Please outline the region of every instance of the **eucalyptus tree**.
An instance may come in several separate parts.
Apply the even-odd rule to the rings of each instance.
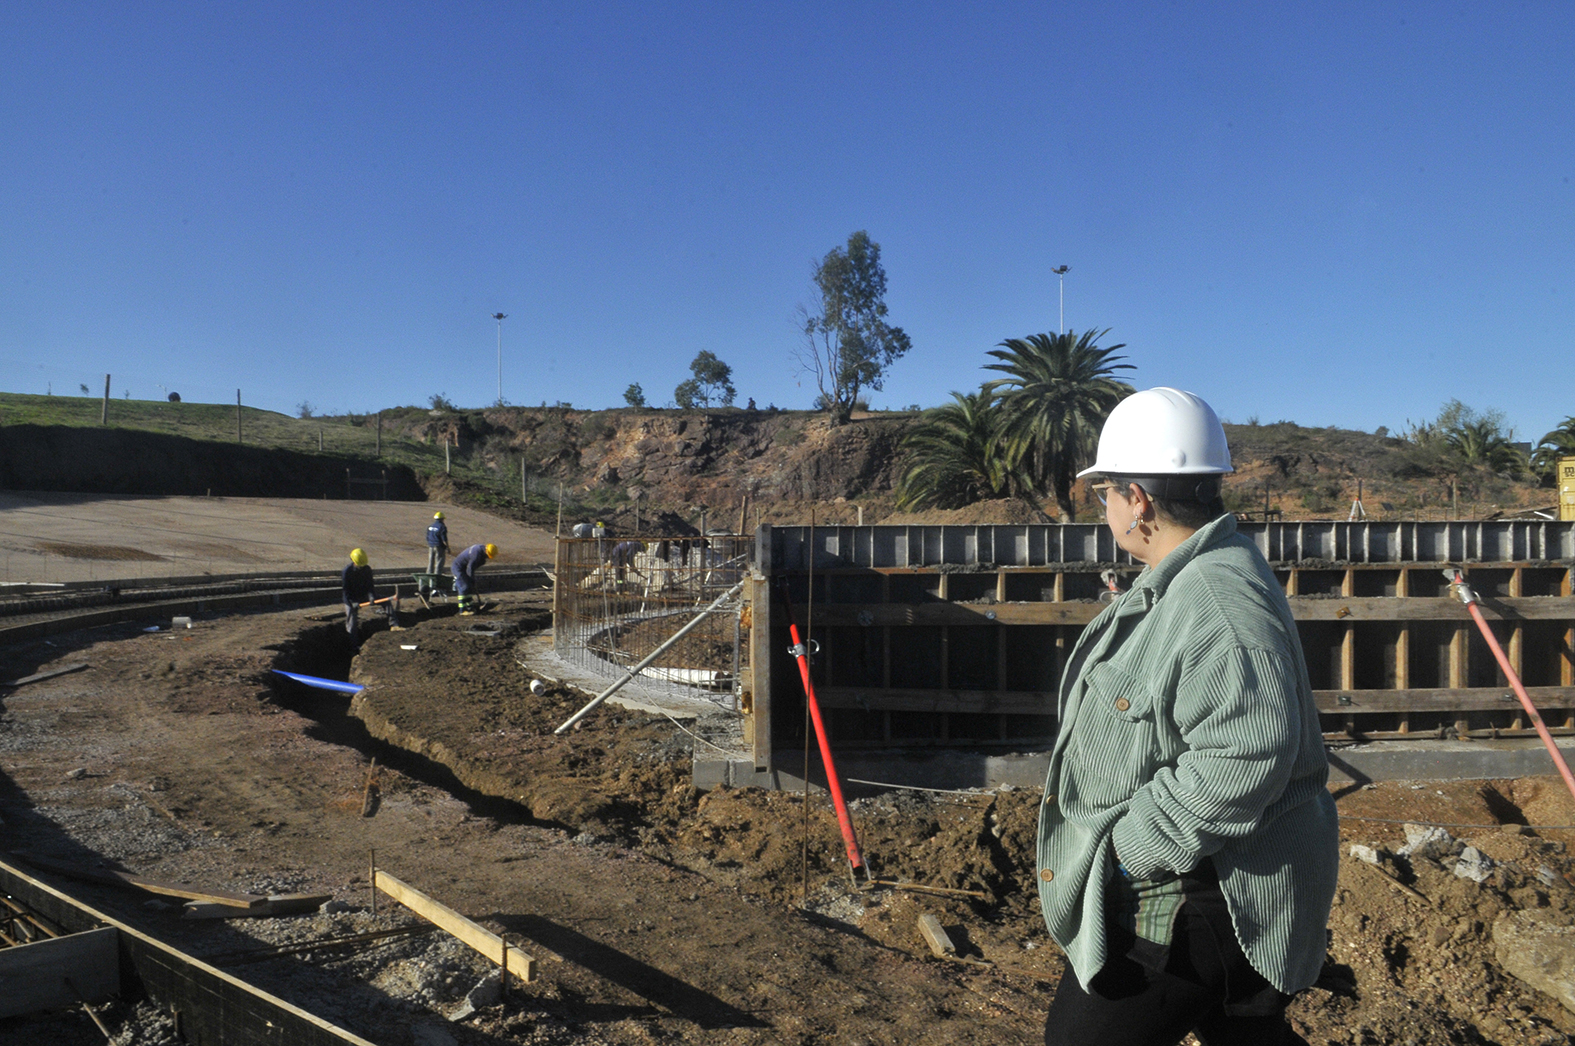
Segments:
[[[999,396],[1005,416],[1003,430],[1015,456],[1028,463],[1028,474],[1036,489],[1054,498],[1062,522],[1075,520],[1073,489],[1077,471],[1093,458],[1102,424],[1115,406],[1135,389],[1114,376],[1117,371],[1135,369],[1114,353],[1125,344],[1102,347],[1095,344],[1106,332],[1090,330],[1078,335],[1072,332],[1033,335],[1025,339],[1008,339],[988,354],[1000,361],[985,367],[1008,376],[985,382],[983,391]]]
[[[850,234],[846,248],[835,247],[816,265],[813,275],[816,297],[814,311],[800,304],[798,311],[804,346],[794,354],[802,370],[812,373],[833,425],[845,424],[864,390],[881,390],[888,367],[908,352],[912,342],[902,328],[887,324],[886,275],[880,260],[880,246],[863,230]]]
[[[982,390],[967,394],[952,392],[953,402],[925,411],[903,440],[904,458],[896,492],[898,509],[958,508],[986,498],[1029,497],[1035,492],[1032,483],[1002,433],[1004,417],[992,394]]]

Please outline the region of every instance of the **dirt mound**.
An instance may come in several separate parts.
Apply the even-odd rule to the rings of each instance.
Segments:
[[[961,509],[941,510],[928,510],[920,512],[895,512],[880,519],[870,521],[888,525],[965,525],[996,524],[1015,525],[1052,523],[1056,521],[1039,508],[1018,499],[999,499],[982,501]]]

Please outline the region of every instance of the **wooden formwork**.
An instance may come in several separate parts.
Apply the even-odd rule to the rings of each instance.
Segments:
[[[144,997],[174,1014],[181,1041],[198,1046],[373,1046],[372,1042],[329,1022],[97,910],[59,890],[7,860],[0,860],[0,893],[13,898],[70,934],[105,927],[114,929],[119,953],[120,994],[128,998]]]
[[[999,746],[1026,749],[1049,745],[1055,731],[1054,698],[1066,657],[1082,628],[1100,611],[1105,571],[1129,580],[1140,568],[1115,548],[1102,524],[1064,527],[898,527],[760,528],[752,593],[752,735],[757,769],[770,767],[772,746],[799,742],[803,706],[796,666],[787,653],[786,604],[820,649],[813,664],[817,693],[836,743],[854,747]],[[1464,605],[1450,591],[1443,568],[1458,565],[1482,598],[1482,610],[1554,732],[1575,734],[1575,604],[1570,583],[1575,536],[1570,523],[1255,524],[1241,527],[1270,557],[1296,618],[1326,733],[1330,738],[1508,737],[1534,734]]]

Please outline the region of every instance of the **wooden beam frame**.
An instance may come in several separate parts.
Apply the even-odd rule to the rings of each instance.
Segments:
[[[502,938],[413,887],[378,868],[374,873],[375,887],[450,934],[488,959],[520,977],[525,982],[533,981],[537,976],[536,959],[512,945],[506,946]]]

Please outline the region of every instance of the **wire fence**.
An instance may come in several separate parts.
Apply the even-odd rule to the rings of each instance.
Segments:
[[[558,542],[553,651],[567,662],[610,678],[617,677],[651,653],[747,576],[753,545],[750,537],[715,533],[704,537],[622,537],[560,538]],[[739,682],[748,671],[748,646],[742,598],[710,615],[640,673],[642,683],[678,694],[705,697],[727,709],[737,711]]]

